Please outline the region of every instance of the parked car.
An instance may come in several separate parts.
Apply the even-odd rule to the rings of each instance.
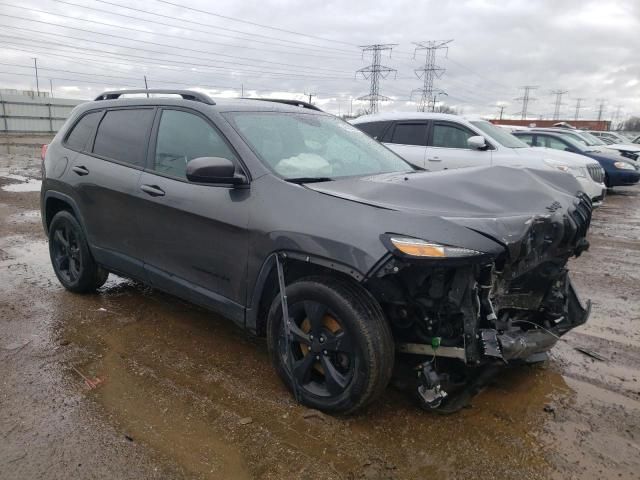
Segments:
[[[580,182],[583,191],[591,198],[596,206],[603,200],[606,189],[603,183],[604,173],[597,162],[589,161],[577,155],[544,149],[533,149],[505,130],[482,119],[468,119],[454,115],[431,113],[405,112],[361,116],[350,122],[387,146],[414,165],[432,171],[487,165],[506,165],[516,167],[543,168],[556,168],[571,174]]]
[[[606,141],[608,140],[612,143],[617,143],[622,144],[629,143],[629,139],[620,134],[616,132],[610,131],[604,131],[590,130],[588,132],[597,137],[602,139]]]
[[[531,146],[543,146],[549,148],[581,154],[599,162],[605,172],[605,183],[608,188],[617,186],[632,185],[637,183],[640,179],[640,172],[632,161],[624,159],[620,155],[597,148],[588,146],[574,139],[570,132],[560,131],[554,131],[539,129],[532,129],[528,131],[513,132],[513,134]]]
[[[110,272],[135,279],[218,312],[257,335],[265,336],[275,369],[300,403],[329,412],[352,412],[382,394],[395,367],[415,382],[415,393],[425,407],[440,407],[455,386],[470,381],[487,366],[536,359],[554,345],[558,337],[586,321],[590,308],[579,300],[567,272],[567,261],[588,248],[586,236],[591,217],[591,203],[574,178],[559,171],[489,167],[434,173],[420,171],[351,125],[315,109],[246,99],[215,101],[203,94],[187,91],[132,91],[107,92],[75,109],[47,149],[44,160],[41,210],[54,272],[64,288],[77,293],[93,292],[104,284]],[[120,98],[140,92],[154,94],[151,98]],[[159,97],[170,93],[183,98]]]
[[[636,161],[640,155],[640,147],[629,140],[619,135],[619,137],[624,138],[624,142],[618,144],[617,140],[612,137],[594,135],[595,132],[592,131],[588,132],[579,132],[585,135],[591,136],[594,139],[598,140],[600,143],[593,144],[616,151],[625,157]],[[603,132],[607,134],[611,132]]]

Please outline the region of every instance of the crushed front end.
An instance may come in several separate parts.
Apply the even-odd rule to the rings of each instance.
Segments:
[[[418,378],[418,393],[425,407],[438,408],[449,393],[468,383],[487,365],[537,361],[547,353],[562,335],[587,321],[591,304],[581,302],[568,275],[567,262],[573,256],[578,256],[589,247],[586,237],[591,218],[592,207],[588,196],[580,194],[569,208],[563,208],[557,203],[549,206],[544,214],[525,218],[481,219],[456,219],[457,223],[493,239],[503,247],[501,253],[456,254],[439,258],[425,258],[396,251],[390,246],[390,253],[368,278],[367,287],[380,302],[391,325],[400,359]]]

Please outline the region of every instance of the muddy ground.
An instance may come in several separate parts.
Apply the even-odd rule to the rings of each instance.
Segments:
[[[81,296],[64,291],[53,276],[39,214],[37,181],[22,178],[38,178],[38,161],[24,157],[0,156],[0,479],[132,478],[283,479],[528,478],[640,478],[640,188],[617,189],[594,215],[590,251],[572,262],[573,277],[581,294],[594,300],[591,321],[563,338],[545,365],[509,370],[473,400],[470,408],[449,417],[418,411],[405,394],[389,388],[381,400],[360,414],[346,418],[332,418],[297,405],[271,369],[264,340],[250,338],[224,319],[171,297],[112,275],[98,294]],[[574,350],[581,345],[602,355],[602,362]]]

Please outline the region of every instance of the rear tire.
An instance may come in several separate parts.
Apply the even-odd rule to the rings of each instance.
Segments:
[[[104,284],[108,277],[108,272],[99,266],[92,257],[82,228],[74,216],[69,211],[60,211],[53,217],[49,229],[49,252],[54,271],[59,281],[66,289],[76,293],[84,293],[93,292]]]
[[[272,362],[278,374],[295,396],[292,369],[295,373],[298,398],[304,405],[331,413],[350,413],[370,403],[383,392],[390,380],[394,361],[394,345],[390,329],[379,305],[367,291],[357,284],[341,279],[319,276],[298,280],[287,287],[287,293],[293,340],[290,344],[290,361],[287,352],[280,296],[276,295],[269,312],[267,326],[267,340]],[[293,363],[293,369],[289,368],[289,362]]]

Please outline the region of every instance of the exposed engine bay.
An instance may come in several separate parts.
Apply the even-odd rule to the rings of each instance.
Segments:
[[[589,247],[585,238],[591,216],[591,206],[589,200],[581,197],[575,209],[567,214],[533,218],[525,235],[505,246],[505,252],[497,257],[475,263],[464,262],[423,262],[391,257],[368,282],[368,288],[380,302],[391,325],[398,353],[412,359],[419,378],[418,392],[424,407],[437,408],[447,396],[448,391],[458,385],[468,383],[472,370],[491,363],[535,362],[544,357],[563,334],[587,321],[591,303],[582,304],[568,276],[567,263],[572,256],[578,256]]]

